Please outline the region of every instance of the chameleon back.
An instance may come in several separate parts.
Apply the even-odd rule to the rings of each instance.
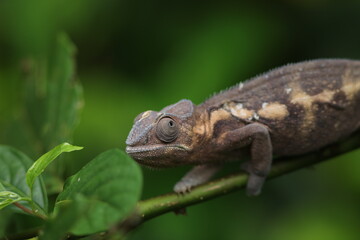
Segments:
[[[360,127],[360,61],[333,59],[335,60],[316,60],[288,65],[281,67],[242,83],[207,100],[200,107],[213,110],[221,108],[231,113],[232,116],[246,123],[257,122],[268,126],[275,155],[293,155],[302,154],[315,150],[349,135]]]

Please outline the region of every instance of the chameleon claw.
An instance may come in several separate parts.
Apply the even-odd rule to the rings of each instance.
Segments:
[[[250,160],[246,162],[242,163],[240,167],[242,170],[249,174],[249,178],[247,184],[246,190],[246,194],[249,196],[256,196],[260,195],[262,187],[264,183],[266,178],[266,174],[263,175],[258,173],[252,169]]]
[[[249,177],[247,184],[246,190],[246,194],[249,196],[258,196],[261,192],[261,190],[266,178],[265,176],[261,176],[254,174],[250,174]]]
[[[191,192],[191,190],[192,186],[190,182],[182,181],[179,182],[175,185],[173,190],[175,190],[173,191],[180,195],[183,195],[187,193]]]

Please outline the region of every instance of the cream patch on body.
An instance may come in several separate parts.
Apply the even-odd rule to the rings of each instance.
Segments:
[[[315,113],[317,109],[317,107],[316,103],[331,103],[334,95],[334,94],[340,90],[336,90],[333,91],[329,90],[325,90],[322,92],[318,94],[312,96],[307,94],[301,87],[298,83],[293,83],[292,87],[291,85],[292,90],[291,95],[291,103],[301,105],[304,109],[304,115],[305,113],[304,121],[302,125],[301,130],[304,134],[308,134],[315,126]]]
[[[211,127],[209,123],[211,121],[207,121],[207,113],[203,114],[201,114],[196,120],[195,124],[191,129],[191,126],[189,126],[190,131],[192,131],[192,132],[187,134],[190,136],[192,135],[192,140],[188,148],[191,149],[194,147],[199,145],[203,141],[212,137],[210,133],[211,133]]]
[[[334,95],[335,94],[337,90],[332,90],[334,91],[328,90],[324,90],[324,91],[316,95],[312,96],[313,98],[313,102],[318,102],[327,103],[325,102],[331,103],[332,100]]]
[[[243,104],[239,103],[230,102],[230,103],[225,104],[224,107],[228,112],[229,110],[232,116],[242,119],[248,119],[248,120],[253,118],[254,114],[254,110],[250,110],[245,108],[243,108]]]
[[[212,112],[211,111],[210,120],[210,129],[213,129],[213,125],[214,127],[217,121],[228,119],[231,115],[229,112],[221,108],[216,110]]]
[[[291,103],[298,104],[302,105],[305,109],[311,109],[314,102],[315,103],[326,103],[326,102],[330,103],[332,100],[334,95],[338,90],[332,90],[334,91],[329,90],[325,90],[322,92],[318,94],[312,96],[307,94],[306,92],[302,90],[300,86],[295,87],[297,88],[293,88],[294,90],[291,96]]]
[[[351,68],[348,68],[342,77],[343,81],[343,86],[341,89],[345,94],[349,100],[353,99],[356,94],[360,91],[360,73],[358,72],[356,72],[354,73]]]
[[[202,123],[201,125],[196,125],[193,127],[193,131],[196,135],[197,134],[201,135],[205,133],[205,127]]]
[[[291,98],[291,103],[301,105],[304,109],[304,115],[305,113],[302,126],[300,131],[304,134],[308,134],[315,124],[314,118],[315,118],[313,109],[312,108],[312,102],[313,104],[311,97],[307,93],[302,90],[301,86],[297,83],[293,83],[293,86],[291,86],[292,91],[290,96]]]
[[[270,119],[281,120],[288,116],[289,114],[288,110],[286,106],[286,105],[276,102],[274,103],[263,104],[261,109],[258,111],[258,115],[261,117]]]
[[[147,110],[149,111],[146,111],[142,114],[140,119],[138,120],[140,121],[148,117],[152,111],[151,110]]]

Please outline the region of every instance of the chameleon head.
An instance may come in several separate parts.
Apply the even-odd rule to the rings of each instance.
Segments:
[[[192,136],[193,136],[192,127],[195,120],[195,106],[190,100],[182,100],[177,103],[164,108],[159,112],[151,111],[147,111],[138,115],[134,120],[134,124],[126,140],[126,152],[142,165],[157,167],[168,167],[180,165],[183,161],[183,159],[187,158],[192,150],[191,146],[193,141]]]

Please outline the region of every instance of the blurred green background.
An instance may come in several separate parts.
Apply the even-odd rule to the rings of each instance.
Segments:
[[[319,58],[347,58],[360,59],[360,1],[292,0],[264,1],[203,1],[95,0],[91,1],[79,0],[0,0],[0,122],[1,144],[11,144],[22,149],[22,139],[15,141],[8,139],[5,133],[11,122],[18,117],[23,98],[24,79],[20,76],[24,61],[31,58],[41,61],[51,55],[58,32],[65,32],[77,47],[77,74],[83,86],[85,103],[80,122],[75,132],[73,143],[85,147],[83,151],[73,153],[67,174],[72,174],[99,153],[114,147],[124,148],[127,135],[137,114],[149,109],[158,110],[165,106],[184,98],[200,103],[213,93],[268,70],[287,63]],[[358,239],[360,219],[360,150],[334,160],[269,181],[260,197],[248,198],[242,191],[188,208],[188,216],[176,216],[170,213],[147,222],[131,235],[130,239],[263,239],[275,240],[300,239]],[[175,182],[181,178],[188,167],[158,171],[143,169],[144,177],[143,199],[170,191]]]

